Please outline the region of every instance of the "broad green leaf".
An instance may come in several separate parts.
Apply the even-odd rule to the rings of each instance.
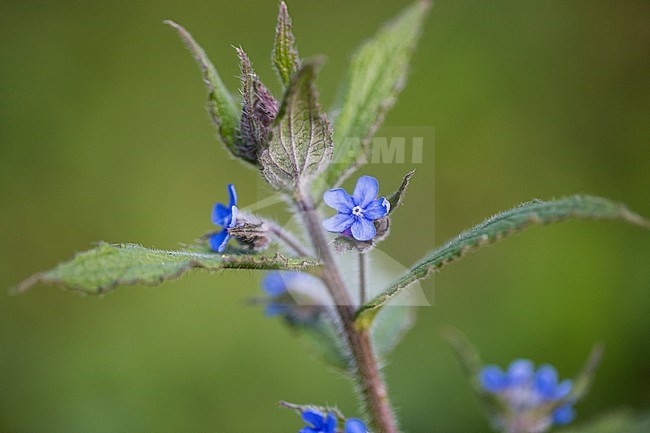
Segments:
[[[101,243],[95,248],[78,254],[68,261],[60,264],[52,270],[36,274],[18,285],[15,292],[23,292],[38,283],[58,284],[70,289],[89,294],[102,294],[118,286],[139,284],[150,285],[158,285],[165,281],[179,277],[191,269],[196,268],[212,271],[228,269],[281,270],[305,270],[318,266],[319,262],[309,259],[287,259],[277,254],[273,256],[245,255],[227,255],[188,251],[169,251],[150,249],[134,244],[115,244]]]
[[[628,410],[620,410],[600,417],[595,421],[583,423],[556,431],[560,433],[645,433],[650,432],[650,413],[639,414],[635,414]]]
[[[297,72],[300,67],[300,61],[297,49],[295,45],[295,38],[292,32],[292,26],[291,19],[288,13],[287,6],[283,0],[280,5],[276,28],[276,35],[273,53],[273,59],[275,68],[285,86],[290,84],[292,76]]]
[[[650,229],[650,221],[632,212],[622,205],[603,198],[588,196],[573,196],[554,201],[532,201],[496,215],[466,231],[437,249],[431,252],[385,289],[382,293],[360,308],[358,314],[367,313],[383,305],[411,284],[427,277],[431,272],[440,270],[445,266],[458,260],[475,250],[500,240],[533,225],[540,225],[559,222],[570,219],[619,220]]]
[[[208,91],[208,111],[212,120],[216,127],[221,139],[228,149],[237,157],[237,153],[235,147],[235,136],[239,122],[239,108],[223,83],[216,69],[202,49],[187,30],[179,24],[171,20],[163,21],[177,30],[181,38],[188,48],[194,58],[201,68],[203,79]]]
[[[386,113],[392,106],[405,83],[410,60],[430,8],[430,1],[418,1],[382,27],[376,35],[362,46],[352,57],[348,71],[339,94],[339,99],[334,111],[338,113],[334,121],[334,141],[336,145],[332,163],[325,175],[327,186],[332,187],[339,185],[352,172],[356,165],[361,164],[367,156],[367,148],[370,140],[380,125]]]
[[[332,150],[332,135],[330,125],[318,104],[314,83],[317,65],[314,61],[304,64],[294,76],[286,92],[277,118],[271,130],[271,136],[268,146],[260,153],[259,162],[264,178],[275,188],[286,191],[298,191],[304,186],[330,162]]]

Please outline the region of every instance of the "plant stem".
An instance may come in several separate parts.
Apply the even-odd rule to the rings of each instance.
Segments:
[[[290,234],[272,222],[269,226],[270,232],[278,238],[282,242],[300,256],[304,258],[313,256],[312,254],[300,245],[298,240],[296,239]]]
[[[360,305],[365,304],[366,300],[366,255],[364,251],[359,251],[359,301]]]
[[[369,330],[358,328],[354,321],[355,309],[330,249],[322,227],[320,218],[314,207],[313,201],[309,195],[297,191],[295,199],[317,254],[323,264],[322,279],[335,303],[351,351],[356,365],[358,385],[367,409],[372,418],[371,425],[377,433],[397,433],[396,421],[389,400],[387,390],[379,369],[371,344]]]

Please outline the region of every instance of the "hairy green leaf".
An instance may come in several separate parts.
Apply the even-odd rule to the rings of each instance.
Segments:
[[[406,9],[393,20],[384,25],[374,37],[363,45],[353,56],[334,111],[338,113],[334,122],[334,141],[336,145],[333,161],[325,175],[325,179],[329,187],[337,186],[360,164],[366,159],[369,141],[380,125],[386,113],[392,106],[405,83],[410,60],[420,34],[422,26],[430,8],[430,1],[419,1]]]
[[[268,138],[270,126],[277,115],[279,105],[254,71],[251,62],[244,50],[240,48],[236,48],[240,61],[241,75],[241,83],[242,105],[240,126],[236,136],[235,149],[236,155],[256,165],[259,153],[266,144]]]
[[[169,251],[150,249],[134,244],[115,244],[101,243],[96,248],[77,254],[71,259],[46,272],[36,274],[19,284],[15,291],[23,292],[39,282],[62,285],[67,288],[89,294],[102,294],[118,286],[139,284],[150,285],[157,285],[167,280],[177,278],[193,268],[199,268],[211,271],[227,269],[284,270],[304,270],[318,266],[319,262],[309,259],[288,259],[278,255],[273,256],[245,255],[227,255],[188,251]]]
[[[239,109],[236,104],[231,95],[223,83],[216,69],[202,49],[187,30],[179,24],[171,20],[163,21],[177,30],[181,38],[186,45],[201,68],[203,79],[208,91],[208,111],[212,120],[216,127],[221,139],[228,149],[237,157],[237,152],[235,148],[235,136],[239,122]]]
[[[415,174],[415,170],[412,170],[405,175],[401,184],[397,191],[392,194],[388,199],[390,206],[389,214],[393,212],[396,208],[402,204],[403,198],[409,185],[411,177]]]
[[[283,0],[280,5],[276,28],[276,35],[273,53],[273,59],[275,68],[285,86],[290,84],[292,77],[298,70],[300,66],[300,61],[297,49],[295,45],[295,39],[291,29],[292,25],[290,16],[289,16],[286,4]]]
[[[460,259],[472,251],[500,240],[533,225],[540,225],[559,222],[570,219],[620,220],[650,229],[650,221],[628,210],[625,206],[603,198],[588,196],[573,196],[554,201],[532,201],[496,215],[463,233],[427,255],[404,274],[385,289],[382,293],[360,308],[358,314],[378,308],[387,302],[411,284],[427,277],[433,271],[437,271],[447,265]]]
[[[620,410],[600,417],[595,421],[578,424],[578,425],[558,430],[559,433],[646,433],[650,431],[650,413],[640,414],[635,414],[628,410]]]
[[[302,322],[298,322],[287,320],[287,324],[302,344],[316,357],[335,369],[346,374],[351,372],[352,360],[343,337],[338,331],[333,321],[328,316],[320,316],[312,321]]]
[[[332,151],[332,135],[330,125],[318,104],[314,83],[318,63],[308,62],[295,74],[287,90],[277,118],[271,130],[271,136],[268,146],[260,153],[259,162],[264,178],[275,188],[286,191],[298,190],[323,169],[330,162]]]

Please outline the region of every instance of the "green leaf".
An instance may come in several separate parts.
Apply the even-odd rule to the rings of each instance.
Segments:
[[[280,5],[276,28],[276,35],[273,53],[273,59],[275,68],[285,86],[289,85],[293,75],[297,72],[300,67],[300,61],[297,49],[295,45],[295,39],[291,29],[292,25],[290,16],[289,16],[286,4],[283,0]]]
[[[269,145],[260,153],[259,162],[264,178],[275,188],[286,191],[296,191],[302,188],[330,162],[332,151],[332,136],[330,124],[318,105],[314,82],[318,65],[314,61],[304,64],[293,78],[287,90],[277,118],[271,130]]]
[[[337,186],[360,164],[366,159],[369,141],[381,124],[386,113],[392,106],[405,83],[409,64],[424,22],[430,8],[430,1],[419,1],[406,9],[394,19],[383,26],[375,36],[364,44],[352,57],[349,69],[339,94],[339,101],[334,111],[339,113],[334,122],[334,141],[336,145],[333,160],[325,176],[328,187]]]
[[[278,105],[276,101],[254,71],[251,62],[242,48],[236,48],[240,61],[241,75],[241,83],[242,105],[240,125],[238,132],[235,138],[235,148],[236,156],[244,159],[253,164],[257,164],[259,152],[263,149],[267,142],[270,126],[277,115]]]
[[[289,320],[285,320],[286,323],[301,343],[317,358],[321,360],[336,370],[348,374],[351,370],[352,360],[346,347],[346,343],[341,335],[338,331],[333,321],[327,315],[320,315],[317,319],[304,322],[298,322]]]
[[[409,185],[411,177],[415,174],[415,170],[412,170],[405,175],[401,184],[397,191],[392,194],[388,199],[390,206],[389,214],[393,212],[396,208],[402,204],[403,198]]]
[[[305,270],[319,266],[319,262],[309,259],[287,259],[278,254],[274,256],[242,255],[227,255],[188,251],[169,251],[150,249],[134,244],[116,244],[100,243],[96,248],[77,254],[71,259],[46,272],[35,274],[17,286],[15,292],[23,292],[38,283],[58,284],[70,289],[89,294],[101,294],[121,285],[158,285],[165,281],[179,277],[191,269],[198,268],[210,271],[226,269],[285,270]]]
[[[222,141],[233,154],[237,157],[237,152],[235,148],[235,137],[239,122],[239,109],[228,90],[223,83],[216,69],[202,49],[187,30],[179,24],[171,20],[167,20],[163,22],[177,30],[180,36],[201,68],[203,79],[208,91],[208,111],[212,120],[216,127]]]
[[[630,211],[623,205],[603,198],[588,196],[573,196],[554,201],[532,201],[496,215],[463,233],[427,255],[391,284],[379,295],[359,309],[358,314],[379,308],[411,284],[427,277],[433,271],[438,271],[445,266],[462,258],[469,253],[482,247],[491,244],[533,225],[540,225],[559,222],[570,219],[619,220],[650,229],[650,221]]]
[[[415,309],[410,306],[389,306],[380,310],[371,326],[371,337],[376,356],[384,360],[393,350],[398,344],[406,333],[412,326],[415,320]]]
[[[639,414],[635,414],[628,410],[622,410],[613,412],[600,417],[595,421],[580,424],[576,426],[558,430],[559,433],[646,433],[650,431],[650,413]]]

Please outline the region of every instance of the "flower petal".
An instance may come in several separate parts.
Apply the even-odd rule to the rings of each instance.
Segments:
[[[217,225],[222,227],[226,227],[230,223],[231,213],[231,208],[227,207],[221,203],[216,203],[213,209],[212,216],[212,222]]]
[[[325,192],[323,196],[323,199],[326,204],[341,213],[345,213],[349,214],[354,206],[355,206],[351,196],[342,188],[334,188],[336,189],[331,189]]]
[[[367,218],[373,220],[383,217],[387,215],[390,209],[390,202],[382,197],[372,201],[363,211],[363,215]]]
[[[350,227],[356,219],[351,215],[340,213],[329,218],[323,219],[323,227],[328,231],[336,233],[340,233],[344,231]]]
[[[354,418],[350,418],[346,421],[345,426],[345,433],[367,433],[367,429],[364,423],[359,419]]]
[[[237,196],[235,188],[233,184],[228,184],[227,189],[228,189],[230,201],[229,202],[229,207],[231,207],[237,204]]]
[[[230,212],[231,213],[230,218],[230,222],[229,220],[227,228],[234,228],[237,222],[238,212],[239,212],[237,207],[233,205]]]
[[[534,365],[532,361],[524,359],[517,359],[510,364],[507,374],[508,380],[509,385],[519,385],[532,380],[534,375]]]
[[[357,181],[353,195],[354,200],[356,205],[366,208],[377,196],[378,192],[378,183],[377,179],[371,176],[361,176]]]
[[[226,229],[225,229],[220,232],[212,235],[209,240],[210,248],[214,251],[219,252],[223,252],[228,241],[230,237]]]
[[[323,430],[323,433],[336,433],[337,421],[337,419],[335,415],[331,412],[329,412],[327,416]]]
[[[558,382],[558,374],[556,369],[550,365],[544,365],[539,367],[535,375],[534,385],[537,392],[545,399],[553,399],[556,393],[556,389]]]
[[[557,400],[562,399],[569,395],[573,387],[573,381],[569,379],[566,379],[559,383],[555,390],[555,394],[552,398]]]
[[[501,369],[501,368],[495,365],[488,365],[481,370],[479,374],[479,381],[483,389],[489,392],[494,393],[498,392],[504,389],[507,385],[507,379],[505,373]]]
[[[562,425],[570,423],[575,417],[575,412],[571,405],[566,404],[557,409],[553,413],[553,421],[555,424]]]
[[[376,234],[376,230],[374,224],[369,220],[365,218],[358,218],[351,226],[351,231],[352,235],[356,240],[361,241],[368,241],[374,238]]]
[[[323,424],[323,415],[319,412],[315,410],[309,409],[302,412],[302,419],[306,422],[312,424],[316,429],[320,429]]]
[[[286,280],[287,278],[286,273],[275,271],[266,273],[262,281],[262,287],[266,294],[272,297],[277,297],[281,295],[286,292],[287,288]]]

